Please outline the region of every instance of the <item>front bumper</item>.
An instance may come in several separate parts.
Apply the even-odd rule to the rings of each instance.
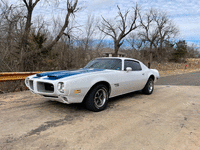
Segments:
[[[44,95],[38,94],[45,98],[53,101],[56,101],[67,104],[70,104],[70,101],[68,97],[63,95],[54,96]],[[72,103],[72,102],[71,101],[71,103]]]
[[[37,94],[41,96],[46,99],[53,100],[51,101],[56,101],[67,104],[76,103],[81,103],[83,99],[83,97],[76,95],[74,97],[73,92],[70,96],[70,90],[65,88],[65,92],[64,93],[60,93],[57,89],[57,84],[58,82],[42,80],[43,79],[36,79],[32,78],[28,80],[26,78],[25,83],[28,88],[29,88],[32,93]]]

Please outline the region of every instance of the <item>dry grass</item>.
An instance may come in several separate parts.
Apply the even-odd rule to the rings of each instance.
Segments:
[[[200,61],[195,61],[197,60],[191,61],[191,60],[186,63],[158,63],[155,62],[153,63],[151,68],[153,68],[159,70],[160,75],[161,77],[163,76],[167,76],[171,75],[180,74],[192,72],[200,71]],[[185,65],[187,65],[186,69],[185,70]]]
[[[200,71],[200,67],[199,69],[181,69],[169,70],[161,71],[163,70],[159,71],[160,77],[168,76],[172,75],[181,74],[187,73]]]

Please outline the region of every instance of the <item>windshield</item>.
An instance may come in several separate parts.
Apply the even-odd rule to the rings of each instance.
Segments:
[[[106,69],[117,70],[121,70],[122,68],[122,63],[121,59],[95,59],[91,61],[83,68],[91,68]]]

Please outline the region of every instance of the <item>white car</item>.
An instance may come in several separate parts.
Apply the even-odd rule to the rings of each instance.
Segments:
[[[80,103],[84,102],[87,109],[94,111],[100,111],[106,108],[109,98],[135,91],[142,90],[146,94],[151,94],[154,89],[154,83],[158,80],[159,76],[159,72],[155,69],[150,69],[141,62],[135,59],[128,58],[112,57],[103,57],[101,58],[97,58],[89,62],[85,67],[78,70],[66,71],[61,71],[47,72],[33,75],[26,78],[25,81],[26,86],[30,89],[32,93],[38,94],[48,99],[57,101],[68,104],[75,103]]]

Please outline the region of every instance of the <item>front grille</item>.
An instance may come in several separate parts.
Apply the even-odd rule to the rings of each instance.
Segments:
[[[54,91],[54,85],[50,83],[41,82],[37,82],[37,90],[40,92],[49,93],[53,93]]]
[[[33,90],[34,90],[33,83],[33,81],[31,80],[29,80],[29,87]]]

